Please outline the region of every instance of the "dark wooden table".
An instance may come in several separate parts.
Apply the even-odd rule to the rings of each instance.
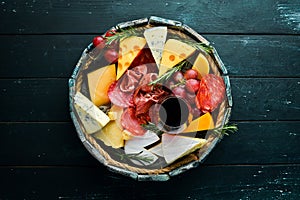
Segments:
[[[3,0],[0,4],[0,54],[1,58],[0,77],[0,199],[234,199],[300,199],[300,36],[300,1],[268,0],[240,1],[236,0],[174,1],[154,1],[153,3],[124,0],[120,1],[30,0],[11,1]],[[90,155],[79,140],[69,114],[68,95],[68,80],[83,49],[91,42],[92,38],[120,22],[147,17],[155,15],[180,21],[192,27],[212,42],[218,51],[230,74],[234,104],[231,122],[237,123],[239,127],[238,133],[224,138],[201,166],[177,176],[166,182],[141,182],[110,172]]]

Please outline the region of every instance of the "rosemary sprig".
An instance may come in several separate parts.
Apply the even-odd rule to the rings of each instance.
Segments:
[[[195,49],[202,50],[208,53],[212,53],[211,52],[213,49],[213,47],[200,42],[196,42],[188,40],[184,41],[182,42],[184,42],[195,48]]]
[[[191,46],[196,49],[204,51],[209,54],[213,49],[213,47],[209,45],[205,45],[207,44],[201,42],[197,42],[193,40],[189,39],[185,39],[180,37],[176,35],[174,35],[173,38],[176,39],[177,39]]]
[[[180,63],[176,66],[172,68],[171,68],[168,70],[162,75],[155,80],[149,83],[149,85],[154,85],[160,83],[161,83],[161,84],[166,82],[166,81],[170,79],[175,72],[180,71],[188,64],[187,61],[184,61]]]
[[[129,154],[125,154],[121,153],[116,155],[120,156],[120,160],[122,161],[127,160],[135,160],[141,163],[141,164],[145,164],[143,162],[147,163],[151,163],[153,160],[153,158],[145,156],[141,156],[142,151],[138,153]]]
[[[226,124],[222,127],[217,128],[211,130],[220,137],[224,135],[228,135],[234,133],[238,131],[238,128],[236,124]]]
[[[157,134],[158,135],[160,135],[164,132],[158,128],[154,123],[150,122],[147,123],[149,124],[142,124],[141,126],[145,129],[153,132]]]
[[[127,29],[120,29],[120,32],[117,32],[113,35],[108,37],[104,37],[106,38],[106,45],[110,45],[115,41],[119,40],[121,41],[131,36],[136,36],[140,34],[141,33],[133,28],[129,28]]]

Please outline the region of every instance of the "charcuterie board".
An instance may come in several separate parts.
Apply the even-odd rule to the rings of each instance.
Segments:
[[[171,177],[196,166],[201,163],[220,140],[230,116],[232,104],[230,84],[226,69],[213,46],[202,36],[188,26],[180,22],[152,16],[152,17],[121,23],[109,29],[105,34],[95,37],[92,42],[84,51],[69,81],[71,115],[80,139],[92,155],[111,170],[131,177],[138,180],[167,180]]]

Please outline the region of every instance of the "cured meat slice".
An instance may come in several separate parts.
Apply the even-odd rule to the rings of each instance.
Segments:
[[[201,111],[205,113],[214,111],[222,101],[224,97],[225,93],[225,85],[223,79],[219,76],[212,74],[206,74],[201,80],[199,90],[197,94],[196,100],[196,105]]]
[[[135,111],[133,107],[128,107],[123,113],[121,117],[121,124],[123,128],[131,133],[136,136],[141,136],[145,134],[146,130],[142,128],[142,127],[139,122],[136,116],[135,115]]]
[[[135,90],[138,86],[140,81],[145,74],[147,74],[147,66],[145,65],[141,65],[127,71],[122,77],[122,78],[115,82],[111,85],[108,92],[108,96],[111,102],[116,105],[122,107],[127,107],[131,105],[130,101],[131,103],[132,96]]]
[[[125,93],[121,91],[119,86],[118,82],[114,82],[114,83],[110,85],[108,92],[108,96],[111,102],[112,103],[116,105],[125,108],[123,107],[127,107],[131,105],[130,100],[131,102],[132,97],[132,93]]]

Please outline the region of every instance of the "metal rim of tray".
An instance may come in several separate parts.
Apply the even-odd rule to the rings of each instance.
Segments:
[[[89,50],[93,46],[90,44],[83,52],[80,59],[76,65],[69,81],[69,91],[70,113],[73,122],[80,139],[86,148],[94,157],[111,171],[127,176],[140,181],[165,181],[170,179],[170,177],[180,174],[185,171],[196,167],[201,163],[202,163],[207,156],[215,146],[222,138],[220,137],[208,138],[208,143],[206,144],[206,148],[201,148],[197,153],[199,158],[191,154],[191,156],[186,158],[185,162],[172,164],[164,168],[155,170],[148,170],[129,166],[125,166],[112,159],[107,154],[93,138],[83,132],[77,119],[74,113],[73,98],[75,94],[75,85],[79,70],[81,68],[83,59],[86,57]],[[209,46],[209,41],[188,26],[178,21],[171,20],[153,16],[149,18],[143,18],[118,24],[114,27],[116,30],[131,27],[136,27],[146,25],[163,25],[184,33],[196,40]],[[226,86],[226,101],[221,104],[216,123],[216,127],[222,126],[228,123],[231,112],[232,102],[231,88],[228,73],[214,46],[209,56],[214,60],[210,61],[216,64],[213,68],[214,73],[222,76]]]

